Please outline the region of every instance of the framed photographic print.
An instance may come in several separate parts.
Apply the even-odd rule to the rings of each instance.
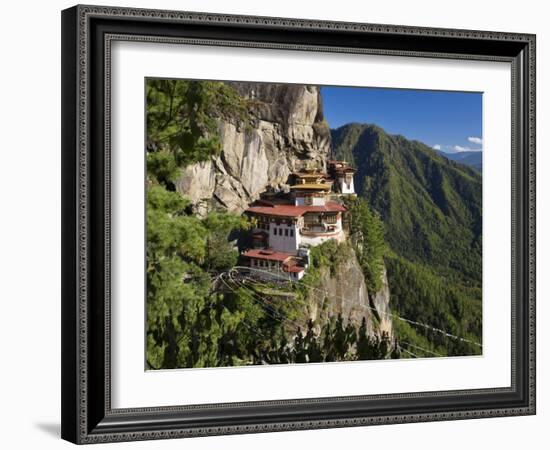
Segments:
[[[76,6],[62,12],[62,186],[63,190],[62,345],[62,437],[76,443],[88,443],[535,414],[535,35],[89,6]]]

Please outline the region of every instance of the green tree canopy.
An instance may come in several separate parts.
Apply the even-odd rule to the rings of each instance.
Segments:
[[[148,79],[146,83],[147,118],[147,156],[148,174],[153,176],[160,182],[170,186],[178,174],[178,169],[193,163],[207,160],[221,151],[221,144],[218,133],[218,118],[231,117],[244,122],[248,103],[229,86],[221,82],[157,79]]]

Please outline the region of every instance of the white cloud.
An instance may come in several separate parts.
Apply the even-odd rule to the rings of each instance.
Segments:
[[[480,145],[483,143],[482,139],[478,137],[468,137],[468,141],[475,144]]]
[[[434,149],[443,151],[444,152],[450,154],[465,152],[480,152],[484,149],[482,148],[474,148],[469,146],[453,145],[446,145],[442,146],[438,144],[437,144],[433,146]]]
[[[482,148],[475,148],[467,147],[456,145],[455,145],[451,147],[451,150],[453,153],[478,151],[482,151]]]
[[[471,148],[467,147],[460,146],[458,145],[454,145],[452,148],[453,151],[458,152],[462,152],[471,151]]]

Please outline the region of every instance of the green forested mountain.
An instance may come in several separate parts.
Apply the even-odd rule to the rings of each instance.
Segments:
[[[408,140],[401,136],[390,135],[376,125],[362,124],[349,124],[332,131],[334,157],[351,162],[357,170],[355,177],[356,191],[381,217],[385,226],[385,236],[390,248],[386,258],[392,301],[399,314],[443,329],[478,343],[481,339],[482,213],[482,182],[480,173],[467,166],[448,160],[423,143]],[[446,354],[480,353],[476,345],[465,351],[463,341],[442,340],[440,336],[431,335],[425,330],[420,333],[407,325],[400,330],[410,340]]]
[[[386,227],[386,237],[391,248],[398,254],[414,262],[429,263],[464,279],[481,280],[481,176],[471,168],[453,162],[439,155],[432,149],[421,143],[385,133],[381,128],[371,125],[350,124],[333,131],[333,142],[336,157],[346,159],[354,164],[357,170],[355,178],[356,190],[360,195],[368,200],[369,205],[381,215]]]

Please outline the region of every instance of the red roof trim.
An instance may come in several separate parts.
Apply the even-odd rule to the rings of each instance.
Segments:
[[[304,271],[305,269],[304,267],[296,265],[292,265],[294,266],[284,266],[283,269],[284,272],[299,273]]]
[[[247,209],[246,212],[256,214],[261,214],[274,216],[291,217],[299,217],[308,212],[345,212],[347,209],[343,206],[335,202],[327,202],[325,206],[305,206],[285,205],[263,206],[253,206]]]
[[[255,249],[250,250],[246,251],[241,254],[246,257],[265,260],[269,260],[283,262],[289,258],[293,256],[293,255],[287,253],[281,252],[276,252],[271,250]]]

